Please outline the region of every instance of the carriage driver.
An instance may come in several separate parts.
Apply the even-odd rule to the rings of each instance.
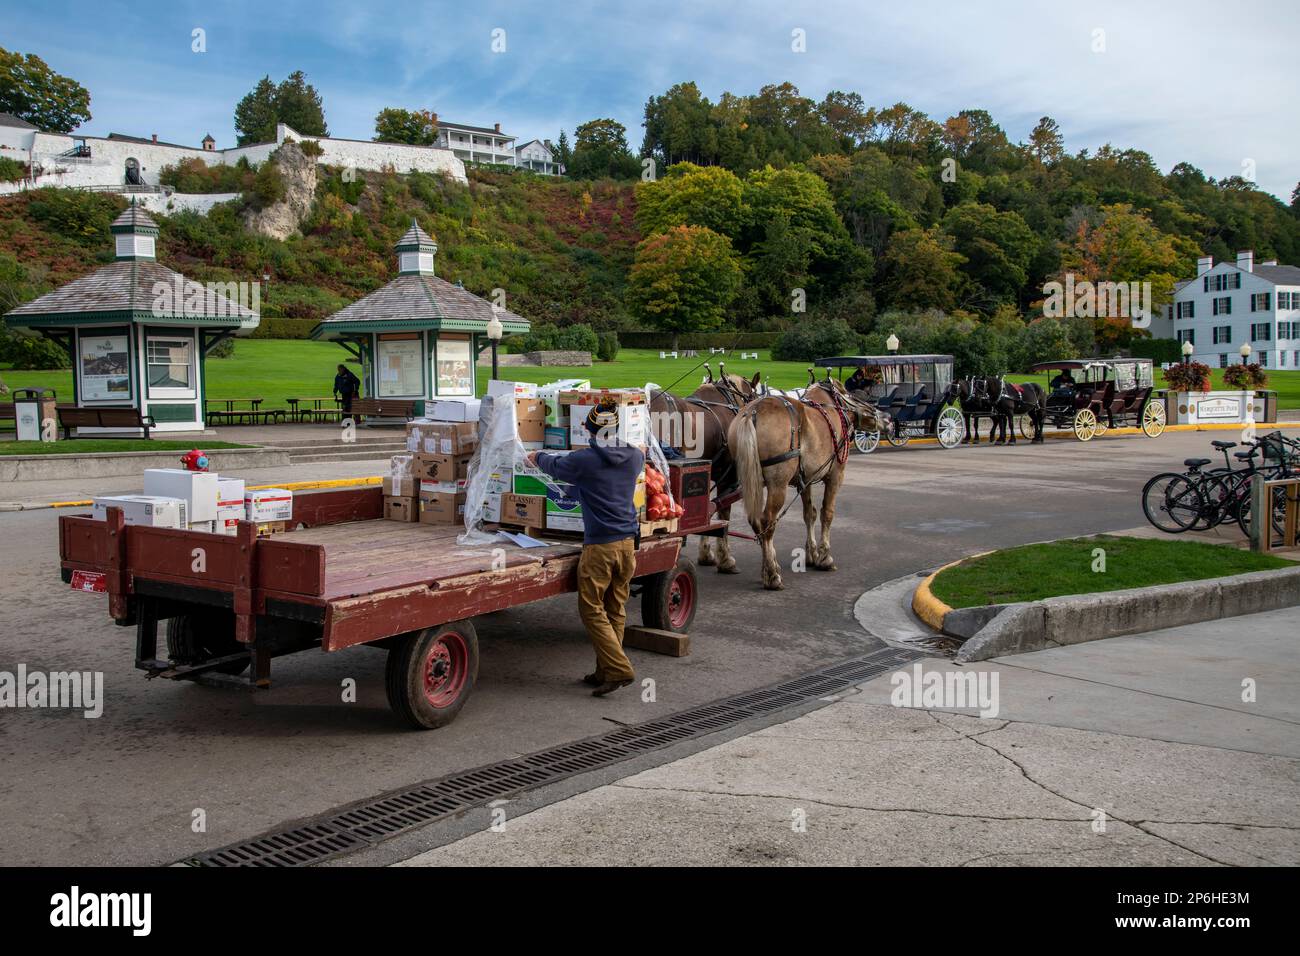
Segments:
[[[872,383],[870,375],[866,366],[859,366],[845,383],[845,390],[851,392],[865,390],[869,389]]]
[[[581,505],[584,525],[584,542],[578,568],[579,613],[596,653],[596,670],[582,679],[593,688],[593,696],[602,697],[633,682],[635,674],[622,646],[630,586],[635,570],[635,548],[640,526],[634,499],[637,479],[644,466],[643,450],[618,443],[619,406],[604,402],[593,407],[584,423],[589,434],[588,448],[562,455],[530,451],[525,460],[555,479],[573,485]]]
[[[1076,384],[1069,369],[1064,369],[1050,381],[1050,387],[1053,391],[1066,390],[1073,390]]]

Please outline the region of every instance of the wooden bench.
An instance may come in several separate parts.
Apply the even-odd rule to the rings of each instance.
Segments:
[[[146,439],[150,438],[149,431],[156,425],[152,416],[142,415],[137,408],[115,407],[93,408],[59,407],[57,411],[60,426],[63,428],[65,440],[73,437],[71,429],[92,427],[120,429],[142,429]],[[105,438],[134,436],[101,435]]]
[[[357,416],[402,418],[408,421],[415,417],[415,400],[405,399],[395,399],[363,398],[359,397],[352,400],[352,415]]]
[[[0,429],[16,431],[16,415],[14,403],[0,403]]]

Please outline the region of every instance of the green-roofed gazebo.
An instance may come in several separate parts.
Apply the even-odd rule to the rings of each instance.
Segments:
[[[38,333],[62,344],[72,358],[75,404],[79,407],[133,407],[154,419],[156,431],[193,431],[203,429],[206,380],[203,356],[220,341],[233,335],[250,334],[259,324],[260,289],[253,283],[196,283],[155,260],[158,225],[134,202],[110,226],[115,242],[115,261],[5,313],[4,320],[9,327]],[[93,434],[116,429],[78,428],[78,434]]]
[[[527,333],[530,327],[528,320],[435,275],[433,266],[438,245],[413,219],[410,229],[397,241],[398,275],[384,286],[323,320],[312,332],[313,339],[336,341],[362,361],[363,394],[372,398],[425,400],[474,396],[477,355],[487,343],[488,324],[494,317],[501,323],[504,335]]]

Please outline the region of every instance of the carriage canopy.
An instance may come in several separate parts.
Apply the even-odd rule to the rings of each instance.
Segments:
[[[880,383],[886,385],[928,385],[931,394],[942,394],[953,379],[953,359],[951,355],[925,354],[921,355],[843,356],[816,359],[814,365],[826,368],[845,368],[874,367],[880,370]]]
[[[1067,359],[1037,363],[1030,368],[1030,372],[1043,372],[1057,370],[1083,371],[1082,382],[1115,381],[1115,389],[1119,391],[1142,387],[1150,387],[1154,384],[1152,359],[1133,358],[1108,360],[1096,359]]]

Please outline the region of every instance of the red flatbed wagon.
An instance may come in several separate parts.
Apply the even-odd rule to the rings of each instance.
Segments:
[[[241,522],[234,536],[126,524],[119,509],[110,508],[104,521],[85,516],[59,517],[62,579],[78,590],[107,592],[110,614],[117,624],[136,628],[136,666],[151,677],[194,679],[204,675],[238,675],[250,668],[249,681],[268,688],[271,659],[311,647],[331,652],[366,643],[387,649],[386,688],[391,707],[408,723],[419,728],[437,728],[455,719],[478,677],[478,646],[473,617],[576,591],[579,542],[524,549],[512,545],[468,547],[456,543],[461,527],[385,521],[381,489],[372,487],[295,495],[293,530],[260,538],[253,523]],[[725,534],[724,524],[715,523],[642,538],[635,573],[646,626],[686,633],[693,618],[698,594],[693,565],[679,555],[685,534]],[[158,656],[158,624],[165,620],[166,654]]]

